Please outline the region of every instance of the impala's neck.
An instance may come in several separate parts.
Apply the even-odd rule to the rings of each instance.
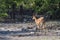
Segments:
[[[33,18],[34,20],[38,20],[37,19],[34,15]]]

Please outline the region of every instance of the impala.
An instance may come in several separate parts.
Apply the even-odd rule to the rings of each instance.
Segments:
[[[37,19],[35,15],[33,15],[33,19],[34,19],[37,26],[37,29],[44,29],[45,27],[45,22],[44,17],[41,17]]]

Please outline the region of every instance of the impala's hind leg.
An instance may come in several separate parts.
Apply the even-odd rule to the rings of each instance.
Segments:
[[[47,29],[46,31],[46,25],[44,21],[43,26],[44,27],[42,27],[45,33],[45,36],[48,31]]]
[[[46,29],[45,22],[42,23],[42,28],[45,29]]]

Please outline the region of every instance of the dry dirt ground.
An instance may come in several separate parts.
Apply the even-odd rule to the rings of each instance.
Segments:
[[[3,33],[4,35],[1,34],[1,32],[0,33],[0,40],[60,40],[60,21],[48,21],[50,22],[46,22],[46,30],[39,32],[34,33],[34,31],[30,31],[28,30],[33,30],[37,31],[35,30],[36,24],[34,23],[0,23],[0,31],[2,31],[9,31],[7,32],[11,31],[22,31],[22,27],[23,28],[23,32],[21,33],[15,33],[17,34],[11,33],[11,36],[10,34],[6,35],[5,36],[4,32]],[[27,27],[32,27],[32,29],[30,29]],[[28,31],[26,32],[25,32],[27,28]],[[21,36],[21,34],[22,34],[22,35]],[[24,36],[23,37],[23,35],[24,35]],[[26,37],[26,35],[27,35],[27,36]],[[6,32],[5,32],[5,33],[6,33]]]
[[[0,37],[0,40],[60,40],[60,36],[34,36],[22,37],[11,37],[7,36],[9,37]]]

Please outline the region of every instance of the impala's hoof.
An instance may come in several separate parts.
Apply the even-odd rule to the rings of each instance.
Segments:
[[[36,30],[39,30],[39,28],[36,28]]]

